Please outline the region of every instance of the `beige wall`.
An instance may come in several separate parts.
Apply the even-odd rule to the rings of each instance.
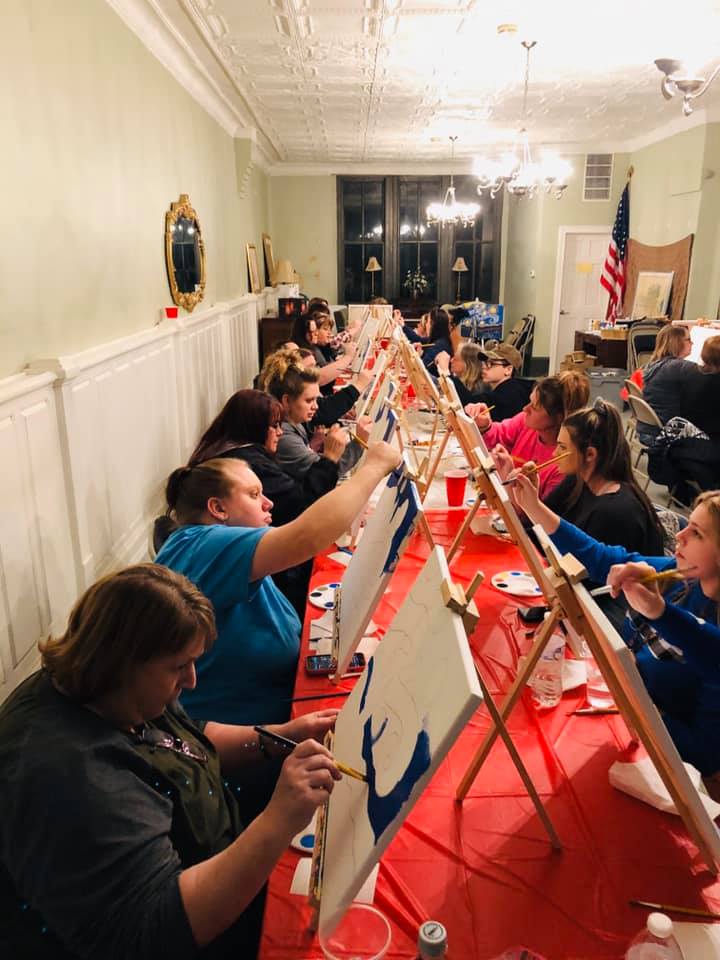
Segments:
[[[332,303],[337,302],[337,251],[336,178],[332,175],[318,176],[271,176],[270,181],[270,214],[271,232],[275,259],[288,258],[303,279],[302,290],[310,296],[323,296]]]
[[[199,214],[207,251],[206,304],[240,295],[247,289],[244,242],[259,239],[268,222],[267,177],[253,170],[246,200],[241,200],[233,141],[179,85],[103,1],[86,0],[4,0],[4,66],[12,82],[0,86],[0,115],[4,117],[0,168],[5,222],[14,228],[3,252],[0,316],[0,376],[15,372],[34,357],[72,352],[152,326],[169,297],[163,249],[164,214],[171,201],[186,191]]]

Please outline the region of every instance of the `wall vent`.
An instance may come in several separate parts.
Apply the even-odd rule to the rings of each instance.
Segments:
[[[610,200],[613,166],[613,154],[587,154],[585,162],[583,192],[583,201],[606,201]]]

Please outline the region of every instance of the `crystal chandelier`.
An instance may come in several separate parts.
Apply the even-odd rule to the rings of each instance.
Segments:
[[[466,227],[472,225],[480,210],[479,203],[464,203],[456,200],[453,175],[451,171],[450,183],[442,203],[436,202],[429,204],[426,210],[427,225],[439,224],[441,227],[460,222]],[[454,163],[454,152],[457,136],[451,136],[451,167]]]
[[[683,114],[688,117],[693,111],[692,100],[704,94],[720,70],[720,64],[716,67],[708,78],[693,75],[691,71],[687,70],[680,60],[663,58],[654,60],[655,65],[664,75],[661,82],[661,91],[665,99],[669,100],[678,93],[683,96]]]
[[[526,53],[523,99],[523,125],[519,132],[519,137],[514,149],[504,154],[497,161],[487,157],[475,158],[474,173],[479,179],[477,190],[480,195],[487,189],[494,198],[504,184],[507,192],[516,196],[531,198],[541,189],[555,198],[561,197],[572,171],[570,164],[565,160],[555,155],[545,154],[540,163],[533,162],[527,129],[527,101],[529,82],[529,70],[530,52],[537,41],[521,41]]]

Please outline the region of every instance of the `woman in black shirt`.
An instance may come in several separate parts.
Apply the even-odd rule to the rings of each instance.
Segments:
[[[592,537],[608,544],[621,546],[644,555],[663,555],[662,530],[655,511],[647,496],[639,487],[633,476],[629,446],[624,436],[621,418],[614,406],[598,400],[592,408],[580,409],[565,419],[558,436],[556,452],[568,455],[556,465],[566,478],[544,500],[548,507]]]

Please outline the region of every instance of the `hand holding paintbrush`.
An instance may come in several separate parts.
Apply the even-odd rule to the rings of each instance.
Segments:
[[[686,579],[694,574],[696,567],[688,566],[679,569],[675,568],[659,572],[646,563],[638,562],[613,565],[609,572],[607,580],[608,589],[603,588],[603,592],[609,592],[616,596],[622,592],[633,609],[649,619],[657,619],[665,611],[665,601],[660,592],[660,587]]]
[[[504,485],[512,484],[521,474],[528,476],[533,474],[537,474],[542,470],[555,464],[565,459],[570,455],[570,451],[565,451],[550,458],[537,465],[534,461],[527,461],[520,466],[513,475],[504,481]]]

